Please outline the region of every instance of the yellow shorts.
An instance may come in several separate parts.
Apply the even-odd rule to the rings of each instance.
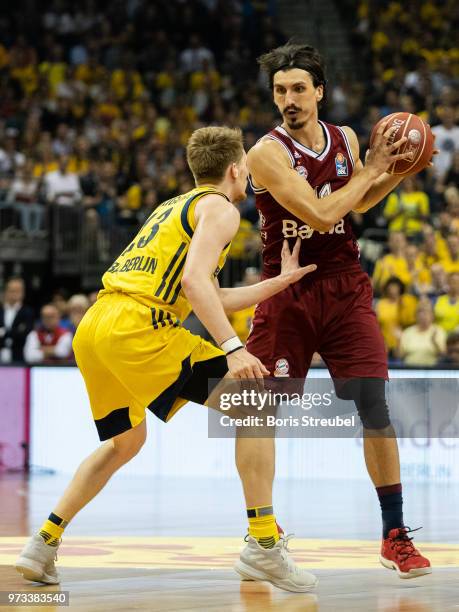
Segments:
[[[188,401],[205,402],[208,395],[209,379],[221,379],[227,372],[226,358],[221,350],[198,336],[179,326],[175,326],[168,320],[165,326],[153,324],[152,311],[129,296],[118,293],[102,296],[88,311],[78,327],[73,343],[76,360],[86,385],[93,415],[100,439],[105,440],[134,427],[144,420],[146,407],[163,421],[167,421]]]

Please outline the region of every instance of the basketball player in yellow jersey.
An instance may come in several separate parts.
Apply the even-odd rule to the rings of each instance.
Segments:
[[[239,224],[239,213],[234,204],[244,199],[247,181],[246,157],[240,131],[223,127],[206,127],[193,132],[187,147],[187,159],[197,185],[192,191],[160,204],[134,238],[103,276],[103,290],[78,327],[73,346],[77,362],[85,381],[98,434],[104,443],[82,462],[64,494],[38,533],[29,540],[16,563],[16,568],[26,579],[52,584],[60,582],[53,562],[65,526],[105,485],[113,473],[138,453],[146,438],[145,412],[147,407],[166,422],[188,400],[205,403],[208,393],[208,381],[229,375],[238,378],[261,378],[269,373],[258,359],[247,352],[228,321],[226,313],[248,307],[277,293],[317,266],[298,267],[299,243],[290,254],[288,246],[284,246],[281,275],[251,286],[232,289],[220,289],[216,280]],[[184,329],[180,324],[192,308],[214,338],[218,346],[213,345]],[[275,549],[279,563],[290,572],[293,562],[287,556],[286,547]],[[256,441],[247,438],[240,446],[246,460],[257,451]],[[262,538],[264,516],[262,512],[255,519]],[[254,477],[248,468],[246,489]]]

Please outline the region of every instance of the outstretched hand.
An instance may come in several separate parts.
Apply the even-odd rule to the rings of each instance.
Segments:
[[[296,282],[307,274],[317,270],[317,265],[313,264],[304,267],[300,267],[299,262],[299,255],[301,243],[301,239],[297,237],[297,239],[292,251],[291,251],[287,240],[285,238],[284,240],[281,252],[281,272],[280,277],[283,277],[288,285]]]

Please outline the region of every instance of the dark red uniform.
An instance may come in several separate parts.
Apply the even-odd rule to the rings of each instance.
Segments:
[[[253,327],[247,343],[248,350],[259,358],[274,376],[306,377],[313,353],[318,352],[325,362],[333,378],[375,377],[387,378],[387,364],[385,347],[372,305],[372,289],[368,275],[363,272],[359,262],[359,250],[348,216],[340,220],[327,232],[318,232],[285,209],[266,190],[254,188],[257,208],[260,214],[263,245],[263,278],[279,275],[281,267],[281,249],[284,238],[288,239],[292,249],[297,237],[301,238],[300,265],[317,264],[318,269],[287,289],[258,305],[254,316]],[[278,141],[288,153],[292,167],[309,182],[320,198],[344,186],[351,178],[354,165],[351,149],[345,132],[339,127],[321,122],[327,144],[322,152],[318,153],[297,142],[281,127],[274,128],[266,137]]]

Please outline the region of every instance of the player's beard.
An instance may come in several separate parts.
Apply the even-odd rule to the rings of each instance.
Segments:
[[[292,130],[296,130],[300,129],[304,127],[306,123],[305,121],[299,122],[298,121],[286,120],[287,124],[288,127]]]
[[[284,120],[289,128],[289,129],[293,130],[297,130],[303,128],[307,121],[301,120],[299,118],[300,111],[299,110],[297,115],[292,117],[290,116],[285,112],[284,111],[283,116]]]

